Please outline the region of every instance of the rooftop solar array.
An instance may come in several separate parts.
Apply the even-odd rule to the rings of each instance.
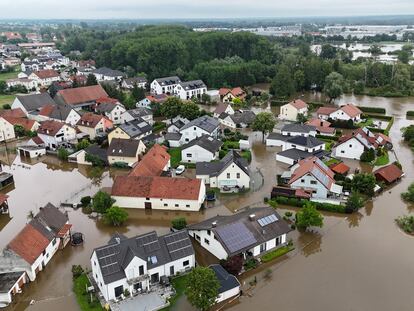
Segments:
[[[231,253],[237,252],[256,243],[257,241],[253,235],[248,229],[244,223],[238,222],[234,223],[221,227],[217,228],[216,231],[219,236]]]
[[[313,167],[311,172],[324,186],[328,188],[329,186],[329,180],[330,180],[328,176],[323,172],[315,167]]]
[[[271,215],[263,217],[259,219],[258,218],[258,223],[259,223],[261,227],[263,227],[269,224],[276,222],[278,220],[276,216],[277,215],[272,214]]]
[[[329,170],[328,166],[325,166],[327,165],[320,160],[321,159],[316,159],[316,161],[315,161],[320,167],[326,171],[327,171]]]
[[[165,236],[164,239],[166,243],[167,248],[171,258],[174,260],[188,256],[193,253],[192,245],[190,241],[187,236],[186,232],[180,232],[178,233],[172,234],[168,236]]]
[[[120,268],[118,263],[118,259],[117,259],[119,251],[119,246],[117,245],[113,245],[115,246],[109,246],[101,249],[96,252],[97,254],[98,260],[100,264],[103,276],[107,276],[116,272],[120,271]]]

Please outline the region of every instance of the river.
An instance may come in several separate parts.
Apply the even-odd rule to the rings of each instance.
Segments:
[[[413,123],[405,119],[405,111],[414,109],[414,98],[380,98],[361,96],[343,96],[337,103],[351,102],[363,106],[385,107],[388,113],[395,116],[395,122],[390,133],[398,157],[406,174],[402,181],[375,199],[356,214],[344,216],[326,213],[324,228],[302,233],[295,231],[289,236],[294,242],[295,250],[273,263],[242,277],[243,288],[248,295],[241,297],[238,303],[231,306],[231,310],[306,310],[356,310],[411,310],[414,303],[411,286],[414,275],[414,237],[405,234],[393,223],[396,217],[411,212],[413,207],[401,201],[400,195],[413,180],[413,153],[402,141],[400,128]],[[275,181],[276,174],[282,172],[286,167],[275,163],[275,149],[266,149],[261,142],[261,133],[249,133],[253,141],[251,168],[260,169],[266,182],[259,191],[238,196],[224,196],[213,206],[199,213],[129,211],[130,218],[126,226],[118,229],[107,226],[83,214],[81,210],[69,210],[70,221],[74,224],[74,230],[85,233],[86,239],[84,246],[75,248],[68,246],[63,252],[58,252],[36,281],[26,286],[9,310],[79,310],[72,292],[71,267],[74,263],[89,267],[89,257],[93,248],[105,244],[113,232],[118,231],[131,236],[155,229],[161,234],[168,231],[171,219],[179,215],[184,215],[191,224],[217,214],[228,214],[248,205],[261,205],[264,196],[268,196]],[[5,246],[27,221],[27,213],[49,202],[57,204],[68,199],[75,200],[86,194],[92,194],[102,187],[110,186],[114,176],[126,173],[122,171],[97,171],[91,168],[62,164],[52,157],[34,165],[21,163],[19,156],[10,158],[14,165],[3,167],[7,171],[12,171],[15,177],[15,188],[8,192],[11,220],[0,216],[0,247]],[[181,299],[174,310],[194,310],[185,300]],[[255,287],[250,288],[249,281],[255,277],[259,281]],[[319,95],[307,94],[304,100],[316,100]],[[268,269],[272,270],[271,278],[265,278],[263,272]],[[31,299],[37,301],[31,306],[27,307]],[[277,107],[271,109],[277,114]]]

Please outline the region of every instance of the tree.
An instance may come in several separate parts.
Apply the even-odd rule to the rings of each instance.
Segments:
[[[401,62],[405,64],[409,64],[408,63],[412,54],[412,52],[404,51],[406,50],[402,50],[398,52],[398,60]]]
[[[370,46],[369,51],[373,56],[377,56],[381,54],[382,52],[381,48],[378,44],[374,44]]]
[[[324,59],[332,59],[336,58],[337,49],[332,45],[330,44],[323,44],[321,48],[321,52],[319,56]]]
[[[296,226],[299,228],[306,229],[309,227],[313,226],[318,227],[322,227],[323,225],[323,217],[322,215],[311,202],[306,202],[302,209],[296,213]]]
[[[357,211],[364,206],[364,200],[360,194],[358,193],[360,192],[354,191],[356,192],[352,192],[348,199],[346,203],[346,212],[349,213],[355,212]]]
[[[69,155],[69,153],[64,147],[60,147],[58,150],[57,157],[61,160],[67,160]]]
[[[165,118],[172,119],[177,116],[180,115],[181,112],[182,100],[176,97],[169,97],[163,104],[160,109],[160,111],[161,115],[165,117]]]
[[[134,83],[133,88],[131,92],[131,94],[135,101],[137,102],[145,98],[145,90],[142,88],[138,87],[136,83]]]
[[[187,227],[187,222],[185,218],[183,217],[177,217],[172,220],[172,227],[177,230],[181,230]]]
[[[85,139],[82,139],[76,146],[76,150],[82,150],[90,146],[90,144],[89,140]]]
[[[374,175],[370,173],[361,173],[354,175],[354,176],[351,181],[351,190],[354,191],[358,191],[365,194],[371,197],[374,193],[374,189],[376,185],[376,180]]]
[[[277,97],[282,98],[287,98],[293,94],[294,94],[295,90],[295,84],[291,76],[291,72],[289,70],[287,66],[282,64],[283,65],[280,65],[276,74],[271,83],[270,89],[270,93]]]
[[[98,83],[95,75],[91,73],[91,75],[90,73],[87,77],[86,86],[88,86],[97,85]]]
[[[268,112],[262,112],[257,114],[251,126],[253,130],[254,131],[258,131],[262,132],[263,138],[262,138],[264,143],[266,133],[271,132],[277,123],[272,113]]]
[[[191,121],[192,120],[196,119],[200,114],[200,110],[198,105],[192,102],[185,102],[187,103],[183,103],[180,109],[180,115],[185,118],[186,118]]]
[[[402,135],[404,139],[404,141],[409,142],[414,142],[414,125],[411,125],[403,129],[403,133]]]
[[[108,193],[102,191],[98,191],[93,198],[92,202],[92,206],[93,210],[99,213],[105,213],[112,205],[115,202]]]
[[[20,125],[16,124],[15,126],[14,124],[14,130],[17,137],[21,137],[26,136],[26,131],[24,127]]]
[[[6,94],[7,89],[7,85],[6,81],[0,81],[0,94]]]
[[[305,75],[303,71],[301,70],[297,70],[294,74],[294,79],[296,91],[301,91],[305,89]]]
[[[409,202],[414,202],[414,183],[410,184],[407,190],[408,191],[401,194],[401,195],[403,199]]]
[[[128,213],[123,209],[117,206],[113,206],[109,208],[108,208],[105,213],[103,217],[105,222],[114,226],[121,226],[128,218]]]
[[[332,72],[326,77],[325,81],[324,90],[325,94],[329,97],[329,102],[331,102],[342,95],[343,94],[343,90],[344,80],[342,75],[336,72]]]
[[[361,154],[360,159],[361,162],[367,162],[367,163],[371,162],[375,160],[375,153],[374,149],[368,149]]]
[[[203,93],[201,97],[201,99],[202,103],[207,104],[207,105],[211,103],[211,96],[205,93]]]
[[[238,276],[240,273],[243,266],[243,260],[242,256],[238,255],[233,256],[226,259],[228,260],[223,261],[221,264],[226,271],[233,275]]]
[[[308,122],[306,121],[308,120],[307,116],[301,113],[300,112],[297,116],[297,122],[302,123]]]
[[[186,286],[185,293],[188,300],[193,306],[199,310],[204,311],[209,309],[213,305],[214,305],[219,293],[218,292],[220,285],[214,271],[207,267],[198,266],[191,271],[188,275],[187,288]]]

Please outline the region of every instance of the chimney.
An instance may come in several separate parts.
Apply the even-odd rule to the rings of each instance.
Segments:
[[[250,213],[249,218],[251,221],[255,220],[256,215],[255,214],[251,214]]]
[[[213,228],[217,226],[217,221],[213,221],[215,222],[212,222],[212,226]]]
[[[121,241],[119,237],[116,237],[115,240],[117,244],[120,244],[120,240]]]

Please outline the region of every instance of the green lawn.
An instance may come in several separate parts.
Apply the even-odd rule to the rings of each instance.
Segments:
[[[103,311],[103,309],[100,304],[96,297],[93,294],[93,302],[90,302],[90,294],[86,293],[86,285],[90,287],[90,284],[85,274],[83,274],[74,280],[73,289],[79,306],[82,311]]]
[[[10,106],[13,102],[16,96],[17,95],[0,95],[0,107],[1,107],[6,104],[10,104]]]
[[[168,151],[171,157],[170,162],[171,160],[171,167],[176,168],[179,164],[181,161],[181,148],[177,147],[178,148],[170,148]]]
[[[294,249],[294,247],[289,245],[285,246],[284,246],[277,249],[268,253],[267,253],[261,257],[262,262],[266,263],[267,262],[271,261],[285,254]]]
[[[170,306],[169,306],[165,308],[161,310],[163,311],[167,311],[172,309],[179,299],[179,298],[183,296],[186,288],[188,275],[184,275],[176,277],[171,281],[171,282],[176,292],[176,295],[170,298]]]
[[[14,71],[10,72],[0,73],[0,81],[5,81],[9,79],[17,78],[18,73],[17,71]]]
[[[374,163],[375,166],[381,166],[385,165],[389,163],[389,159],[388,152],[385,153],[385,154],[379,157],[377,157]]]
[[[340,160],[333,158],[330,159],[326,161],[324,161],[324,164],[329,167],[331,165],[336,164],[341,162]]]
[[[362,122],[361,122],[357,124],[356,125],[361,128],[366,127],[372,126],[373,122],[374,122],[373,119],[369,118],[366,119],[366,121]]]

